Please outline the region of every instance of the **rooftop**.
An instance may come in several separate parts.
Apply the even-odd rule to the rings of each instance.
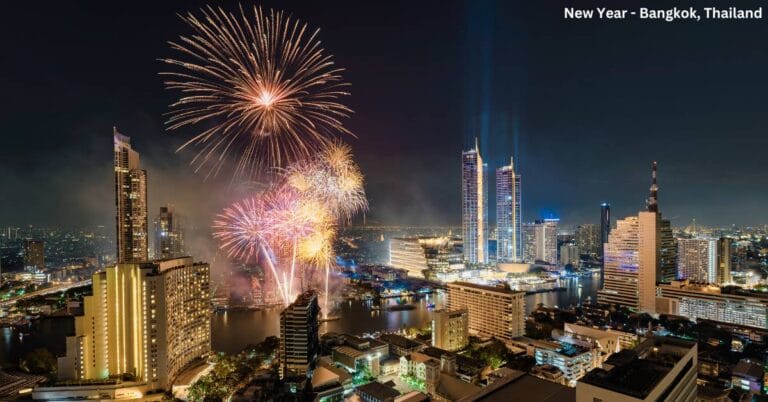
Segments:
[[[581,381],[582,382],[641,399],[644,399],[674,366],[691,348],[695,347],[694,343],[672,338],[656,337],[648,339],[632,350],[623,350],[610,356],[605,362],[602,368],[595,369],[588,373]]]
[[[495,381],[475,394],[467,396],[459,400],[462,402],[472,402],[476,401],[491,402],[504,402],[518,400],[523,400],[527,402],[571,402],[575,401],[575,389],[526,374],[524,372],[517,371]]]
[[[393,345],[399,347],[407,349],[411,349],[419,347],[421,344],[413,340],[407,338],[400,335],[394,334],[382,334],[378,339],[382,341]]]
[[[506,294],[511,294],[526,293],[523,291],[517,291],[509,289],[506,285],[495,286],[491,285],[485,285],[467,282],[453,282],[448,284],[447,283],[448,288],[469,288],[478,290],[487,291]]]
[[[357,387],[357,392],[366,394],[370,395],[376,399],[380,400],[384,400],[390,398],[394,398],[400,395],[398,391],[393,388],[379,382],[375,381]]]

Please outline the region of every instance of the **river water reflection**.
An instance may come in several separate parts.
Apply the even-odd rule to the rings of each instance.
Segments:
[[[441,308],[446,300],[444,294],[439,293],[422,297],[403,299],[387,299],[382,301],[381,310],[376,310],[371,301],[346,301],[338,306],[339,320],[325,322],[321,324],[321,332],[343,332],[357,334],[380,331],[390,331],[410,327],[422,327],[428,324],[431,317],[430,304],[434,303],[436,308]],[[279,334],[279,308],[259,311],[232,311],[214,314],[212,318],[212,345],[214,350],[232,353],[239,351],[247,344],[259,342],[268,336]],[[9,328],[0,328],[0,366],[16,365],[19,358],[31,350],[43,346],[58,356],[63,355],[65,351],[65,337],[74,331],[74,320],[70,317],[37,319],[28,334],[20,336],[17,330]],[[558,286],[566,287],[565,291],[541,293],[526,296],[526,315],[540,303],[549,306],[566,307],[584,302],[589,296],[594,300],[598,286],[598,277],[582,277],[584,278],[562,279]],[[386,311],[386,307],[396,305],[401,303],[412,303],[417,307],[413,310],[393,311]]]

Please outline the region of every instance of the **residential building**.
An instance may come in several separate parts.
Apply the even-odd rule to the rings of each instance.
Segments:
[[[180,216],[176,214],[171,206],[163,206],[155,220],[155,241],[154,248],[155,258],[163,259],[180,257],[184,255],[184,235],[182,226]]]
[[[24,269],[28,271],[43,270],[45,267],[45,244],[43,240],[23,239],[22,248]]]
[[[574,386],[576,382],[599,364],[599,350],[588,346],[579,344],[553,340],[554,341],[534,341],[534,356],[538,365],[551,365],[558,368],[563,374],[563,378],[566,385]]]
[[[697,343],[673,338],[651,337],[633,349],[626,349],[612,355],[604,362],[603,367],[594,369],[580,380],[576,387],[576,402],[621,402],[628,401],[693,402],[696,396],[697,366]]]
[[[487,166],[482,160],[477,141],[473,149],[462,152],[462,237],[464,245],[464,260],[471,264],[488,264],[488,237],[489,233],[488,222],[487,193],[488,193]]]
[[[280,378],[297,378],[302,377],[311,378],[320,352],[319,329],[319,319],[320,311],[317,294],[313,291],[307,291],[297,297],[295,301],[284,309],[280,314],[280,341],[279,345],[280,373]]]
[[[695,282],[714,283],[718,280],[719,259],[718,254],[719,249],[718,240],[713,238],[677,238],[678,250],[678,279],[687,279]]]
[[[523,335],[525,330],[525,292],[511,290],[507,287],[498,287],[481,285],[464,282],[456,282],[448,284],[448,308],[453,311],[465,309],[469,316],[469,331],[475,333],[490,336],[494,336],[502,340],[510,340],[515,337]]]
[[[571,244],[564,244],[560,246],[560,255],[559,260],[561,267],[569,264],[578,269],[580,258],[580,251],[577,245]]]
[[[584,224],[576,227],[575,234],[575,244],[582,254],[586,254],[592,257],[595,257],[602,254],[600,250],[602,249],[600,229],[596,224]]]
[[[515,171],[513,159],[511,157],[509,165],[501,167],[496,170],[496,214],[497,236],[497,255],[496,262],[505,263],[509,262],[518,263],[523,261],[522,236],[521,193],[521,175]]]
[[[433,313],[433,318],[431,323],[432,329],[432,346],[449,351],[455,351],[463,349],[468,345],[469,339],[469,322],[468,311],[464,309],[454,311],[446,310],[438,310]]]
[[[132,263],[148,261],[148,223],[147,194],[147,173],[139,167],[139,154],[131,148],[130,138],[121,134],[114,127],[114,158],[117,236],[117,263]]]

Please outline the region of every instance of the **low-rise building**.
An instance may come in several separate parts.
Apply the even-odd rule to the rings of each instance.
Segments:
[[[551,365],[563,372],[563,376],[567,385],[574,386],[577,381],[598,365],[598,360],[597,356],[600,352],[598,350],[587,347],[561,341],[536,341],[535,348],[534,356],[538,365]]]
[[[653,337],[647,339],[633,349],[626,349],[612,355],[604,363],[602,368],[596,368],[579,381],[576,387],[576,402],[619,402],[628,401],[693,402],[696,396],[697,366],[697,343],[673,338]]]
[[[393,334],[382,334],[379,338],[379,340],[388,344],[389,346],[389,351],[391,355],[400,356],[406,356],[425,347],[426,346],[411,339],[409,339],[401,335]]]
[[[469,342],[469,332],[468,328],[469,322],[468,312],[465,308],[453,311],[445,310],[439,310],[435,311],[431,322],[432,332],[432,346],[450,351],[456,351],[465,348]]]

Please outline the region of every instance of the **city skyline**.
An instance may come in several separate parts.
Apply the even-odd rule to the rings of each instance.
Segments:
[[[348,14],[369,21],[365,28],[338,23],[343,16],[323,12],[313,5],[290,4],[293,13],[300,17],[312,16],[354,83],[349,100],[356,112],[349,125],[360,138],[351,142],[364,172],[372,206],[366,222],[385,224],[459,224],[460,218],[456,154],[477,136],[492,174],[513,154],[519,171],[534,185],[523,194],[524,222],[555,213],[567,225],[596,222],[594,207],[605,200],[612,204],[614,216],[626,216],[643,205],[646,162],[658,159],[664,168],[665,210],[678,226],[694,218],[709,225],[760,225],[766,221],[761,207],[767,200],[761,190],[757,151],[766,141],[758,133],[763,120],[749,100],[767,84],[752,65],[712,57],[708,43],[727,54],[752,47],[752,38],[743,34],[762,30],[748,22],[716,34],[698,27],[666,26],[659,33],[633,24],[594,27],[567,25],[549,27],[565,34],[581,34],[592,39],[594,62],[578,59],[571,51],[560,52],[574,72],[550,64],[540,73],[526,66],[550,59],[542,50],[562,50],[566,45],[520,35],[520,30],[556,11],[548,5],[507,5],[484,3],[448,7],[443,17],[430,12],[438,4],[424,2],[409,11],[426,23],[396,34],[409,20],[393,9],[373,14],[369,5],[340,3]],[[103,155],[110,142],[104,135],[115,124],[132,137],[147,170],[155,172],[149,184],[150,210],[170,202],[189,212],[191,226],[204,226],[216,209],[232,200],[226,176],[205,181],[187,167],[192,155],[172,152],[183,138],[163,133],[161,116],[168,102],[157,75],[157,58],[167,55],[164,42],[171,39],[183,23],[173,14],[196,5],[165,3],[147,14],[139,3],[113,14],[108,5],[81,13],[51,5],[51,15],[34,16],[45,22],[39,36],[30,36],[22,48],[12,42],[7,78],[18,84],[9,85],[9,129],[19,135],[3,136],[2,148],[12,150],[1,166],[8,189],[0,199],[0,221],[9,224],[106,224],[112,215],[103,201],[109,199],[107,160],[77,156]],[[640,30],[662,51],[672,67],[645,75],[651,55],[616,49],[616,43],[637,41],[631,36]],[[746,91],[734,101],[705,104],[699,99],[714,89],[703,73],[686,68],[693,63],[721,72],[731,91]],[[40,48],[50,29],[61,50],[70,53],[58,71],[39,71]],[[429,44],[435,30],[456,41],[421,54],[408,40]],[[672,45],[661,45],[663,33],[675,33],[678,41],[693,46],[685,58],[671,54]],[[743,144],[731,153],[719,153],[719,132],[739,136]],[[398,96],[403,87],[445,95],[431,98]],[[396,65],[384,62],[392,53],[404,51],[411,62]],[[152,29],[132,35],[116,36],[137,22]],[[490,38],[492,44],[479,47],[480,58],[465,58],[471,47]],[[50,215],[52,198],[71,213],[64,216]],[[502,26],[490,16],[492,11],[521,25]],[[211,195],[200,204],[188,201],[201,188]],[[13,4],[21,22],[36,11]],[[517,89],[507,94],[481,92],[489,86]],[[400,177],[408,177],[404,191],[390,191]],[[54,92],[62,102],[34,103]],[[708,191],[716,177],[723,175],[717,192]],[[454,83],[444,78],[453,72],[464,78]],[[122,51],[115,54],[106,44],[109,39]],[[629,102],[610,102],[616,96],[626,96]],[[584,82],[593,82],[595,90],[585,91]],[[580,101],[573,112],[562,106]],[[108,22],[92,18],[112,13]],[[425,70],[438,75],[422,81]],[[766,56],[754,53],[756,66]],[[397,130],[389,126],[395,120],[402,124]],[[96,38],[88,32],[109,32]],[[403,71],[395,82],[392,71]],[[94,66],[77,60],[96,60]],[[575,149],[570,138],[580,138]],[[365,50],[375,44],[376,53]],[[111,55],[115,63],[103,63]],[[21,60],[33,61],[22,68]],[[78,191],[68,191],[72,182]]]

